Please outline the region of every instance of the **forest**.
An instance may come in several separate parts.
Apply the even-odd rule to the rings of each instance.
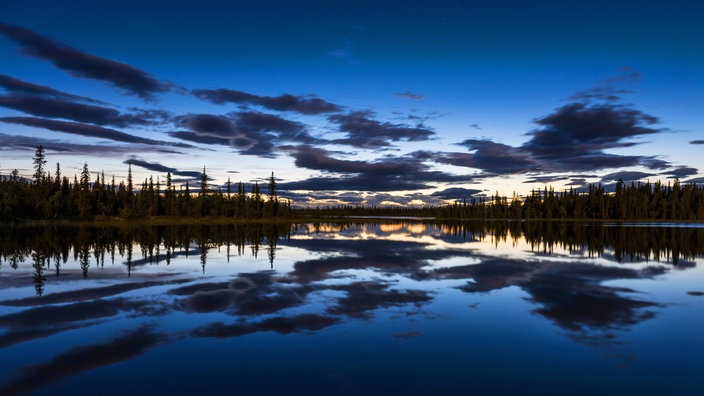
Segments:
[[[443,219],[582,219],[609,220],[668,220],[691,221],[704,220],[704,188],[695,184],[681,184],[677,178],[671,183],[617,183],[613,192],[608,192],[602,184],[590,185],[587,191],[570,190],[556,192],[552,187],[532,191],[526,198],[515,195],[510,199],[497,193],[492,197],[468,197],[443,206],[360,206],[292,207],[291,201],[278,196],[274,173],[263,188],[256,182],[248,186],[241,182],[231,183],[229,179],[224,186],[211,186],[204,167],[199,185],[190,186],[188,182],[176,186],[170,173],[156,179],[152,176],[138,184],[133,180],[131,166],[128,165],[126,180],[116,183],[114,175],[108,182],[103,172],[92,175],[86,162],[80,175],[74,175],[72,180],[62,173],[58,162],[53,174],[46,169],[45,149],[40,145],[36,150],[33,160],[34,173],[31,179],[21,177],[16,169],[7,176],[0,176],[0,220],[40,219],[73,219],[92,220],[153,218],[158,216],[173,217],[217,217],[243,219],[286,218],[308,218],[396,216],[425,217]]]

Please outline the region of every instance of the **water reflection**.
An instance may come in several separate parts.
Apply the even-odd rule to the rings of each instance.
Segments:
[[[257,334],[318,334],[361,321],[392,323],[403,318],[433,319],[443,316],[434,312],[448,304],[453,307],[449,312],[458,317],[487,315],[480,302],[489,302],[497,293],[514,290],[521,292],[506,303],[514,307],[527,302],[531,314],[559,330],[572,341],[609,351],[626,340],[626,333],[646,321],[655,320],[671,303],[644,291],[643,282],[662,281],[675,269],[695,271],[698,260],[704,255],[704,228],[617,227],[594,224],[536,222],[462,223],[448,224],[403,222],[395,223],[264,224],[202,226],[21,228],[3,231],[0,252],[0,347],[9,358],[24,344],[61,337],[66,347],[41,357],[1,378],[0,395],[23,394],[58,382],[67,377],[119,362],[135,361],[152,349],[180,343],[185,338],[216,341]],[[414,328],[389,333],[392,338],[411,341],[424,339],[424,332]],[[110,337],[86,342],[71,334],[82,334],[93,329],[109,329]],[[682,290],[680,296],[701,301],[704,290]]]

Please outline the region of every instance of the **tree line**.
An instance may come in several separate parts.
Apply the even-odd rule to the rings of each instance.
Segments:
[[[0,177],[0,219],[28,218],[33,219],[51,219],[60,218],[97,219],[115,217],[128,218],[142,218],[154,216],[193,217],[214,216],[248,218],[285,217],[290,215],[290,201],[279,200],[273,172],[269,179],[267,194],[263,193],[258,182],[253,183],[247,192],[245,184],[227,182],[224,187],[213,187],[208,182],[208,177],[204,168],[198,185],[192,187],[189,182],[178,186],[173,182],[171,172],[167,173],[163,183],[158,176],[156,180],[151,176],[138,185],[133,181],[131,164],[128,165],[127,179],[116,183],[114,175],[107,181],[103,172],[92,175],[85,162],[80,175],[74,175],[73,180],[62,173],[58,162],[54,174],[46,170],[45,148],[38,146],[33,159],[34,173],[31,181],[20,176],[16,168],[8,176]]]
[[[291,208],[291,200],[279,199],[273,172],[269,179],[265,194],[257,181],[248,187],[241,182],[212,187],[204,167],[198,185],[191,186],[189,182],[176,186],[169,171],[163,179],[150,177],[137,184],[133,181],[131,163],[127,170],[127,179],[116,183],[114,175],[108,182],[103,171],[92,176],[85,162],[80,176],[74,175],[73,180],[62,174],[58,162],[53,176],[47,169],[44,148],[39,145],[33,159],[34,173],[31,180],[21,177],[16,169],[7,176],[0,177],[0,219],[46,219],[61,218],[96,219],[116,217],[127,218],[146,218],[154,216],[189,217],[203,217],[210,216],[248,219],[301,217],[310,218],[361,216],[430,217],[444,219],[595,219],[618,220],[704,220],[704,188],[693,184],[681,184],[677,178],[671,183],[653,182],[627,184],[619,180],[613,192],[608,192],[602,184],[590,185],[587,191],[578,191],[572,188],[567,191],[557,192],[552,188],[534,190],[526,197],[513,196],[511,200],[497,193],[492,197],[471,197],[443,206],[404,207],[400,206],[336,206],[320,208]]]
[[[480,219],[575,219],[630,220],[676,220],[687,221],[704,220],[704,188],[693,184],[682,184],[676,179],[671,183],[664,184],[660,181],[652,182],[627,184],[620,180],[616,183],[614,192],[607,192],[602,184],[590,185],[586,192],[579,192],[571,188],[567,191],[559,192],[547,187],[541,190],[534,190],[524,199],[514,195],[511,201],[497,194],[489,199],[483,198],[459,201],[437,210],[437,218]]]

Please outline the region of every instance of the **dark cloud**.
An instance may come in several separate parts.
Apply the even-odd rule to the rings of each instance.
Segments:
[[[172,132],[167,132],[168,135],[175,138],[195,143],[210,145],[217,145],[230,146],[232,143],[230,139],[198,134],[198,133],[186,131],[174,131]]]
[[[380,175],[397,175],[406,173],[419,171],[423,167],[418,161],[405,161],[397,159],[392,159],[373,162],[350,160],[342,160],[333,158],[328,151],[322,149],[309,146],[302,146],[297,148],[292,154],[298,167],[335,173],[366,173]]]
[[[93,79],[107,82],[124,91],[138,96],[144,99],[152,99],[154,94],[168,91],[170,86],[154,78],[144,71],[127,64],[99,57],[79,51],[64,44],[50,39],[30,30],[14,25],[0,23],[0,33],[12,40],[22,47],[22,52],[29,56],[50,61],[58,68],[78,77]]]
[[[54,140],[15,135],[8,135],[0,133],[0,150],[7,149],[18,149],[34,152],[39,145],[43,146],[47,152],[53,152],[76,155],[81,154],[93,155],[98,154],[102,156],[109,155],[133,154],[137,152],[147,151],[151,153],[155,151],[153,147],[149,146],[145,146],[139,147],[127,145],[121,146],[110,146],[108,151],[104,145],[75,144]],[[159,149],[158,152],[177,154],[182,154],[172,150]]]
[[[14,78],[6,75],[0,74],[0,87],[12,93],[33,95],[58,99],[62,99],[74,101],[80,101],[92,103],[102,103],[100,101],[85,97],[70,94],[45,86],[32,83]]]
[[[27,367],[20,369],[20,374],[14,378],[0,389],[0,393],[4,395],[21,395],[81,373],[101,367],[132,359],[143,354],[166,340],[166,336],[155,333],[146,327],[140,327],[117,337],[105,343],[75,347],[54,357],[48,362]]]
[[[565,176],[536,176],[525,180],[524,183],[536,183],[545,184],[558,182],[562,181],[569,180],[569,177]]]
[[[375,206],[394,204],[411,207],[415,206],[436,205],[442,205],[446,203],[443,200],[433,196],[420,193],[400,194],[376,193],[366,194],[364,198],[364,205]]]
[[[195,114],[181,117],[178,121],[195,133],[202,135],[229,138],[234,137],[238,131],[232,120],[226,117],[207,114]]]
[[[669,171],[661,173],[661,175],[669,175],[669,178],[683,178],[695,175],[699,173],[699,170],[696,168],[684,166],[679,166]]]
[[[340,131],[347,134],[347,138],[334,140],[334,143],[349,145],[362,148],[378,148],[390,146],[389,142],[408,141],[424,141],[429,139],[435,135],[435,132],[421,124],[413,126],[383,122],[373,119],[373,112],[356,111],[345,115],[341,114],[332,115],[328,117],[330,121],[337,124]]]
[[[686,183],[695,184],[704,184],[704,177],[700,177],[698,178],[693,178],[685,181]]]
[[[192,93],[197,97],[218,104],[232,103],[257,105],[271,110],[280,111],[288,111],[295,112],[307,115],[314,115],[339,112],[343,109],[335,104],[316,97],[308,97],[285,94],[273,97],[271,96],[261,96],[239,91],[224,89],[207,90],[207,89],[192,90]]]
[[[382,160],[370,162],[355,160],[343,160],[332,157],[332,153],[322,149],[309,146],[297,146],[289,149],[298,167],[322,171],[326,173],[336,173],[349,175],[338,177],[315,177],[307,180],[281,183],[280,190],[315,190],[348,191],[352,190],[363,191],[395,191],[423,189],[432,187],[434,183],[451,182],[466,182],[472,180],[472,176],[454,175],[438,171],[431,171],[429,167],[416,157],[387,157]]]
[[[125,127],[133,125],[144,125],[151,124],[155,119],[166,117],[164,113],[157,111],[142,110],[135,114],[124,114],[114,109],[100,106],[92,105],[59,99],[22,95],[11,95],[9,96],[0,96],[0,106],[24,112],[38,117],[61,118],[79,122]]]
[[[131,143],[136,143],[150,145],[165,145],[177,147],[188,148],[193,147],[186,144],[165,142],[144,138],[132,135],[112,129],[98,126],[73,122],[43,119],[44,118],[24,117],[0,117],[0,122],[11,123],[46,129],[54,131],[67,133],[90,137],[109,139],[120,142]]]
[[[528,134],[533,137],[520,148],[544,163],[544,167],[559,170],[589,170],[612,167],[618,163],[639,163],[644,157],[632,157],[612,156],[604,153],[603,150],[617,148],[630,147],[636,144],[625,139],[660,133],[663,129],[650,127],[658,122],[658,118],[624,106],[604,104],[592,105],[581,103],[572,103],[557,109],[554,113],[534,121],[541,127]]]
[[[459,166],[481,169],[491,173],[500,174],[522,173],[531,171],[536,169],[537,165],[533,159],[526,153],[521,150],[507,145],[486,140],[469,139],[459,143],[474,152],[470,154],[462,153],[453,153],[454,155],[441,156],[436,159],[439,162]]]
[[[690,141],[689,143],[695,145],[700,145],[704,144],[704,140],[692,140],[694,141]]]
[[[318,140],[309,135],[304,124],[286,119],[275,115],[256,112],[234,112],[224,116],[205,114],[195,114],[183,116],[176,119],[177,123],[189,128],[190,132],[181,131],[168,133],[174,137],[205,144],[217,144],[230,146],[239,150],[240,154],[255,155],[266,157],[275,157],[277,146],[284,142],[309,143],[319,142]]]
[[[168,167],[164,165],[157,163],[152,163],[134,158],[126,160],[122,163],[131,164],[145,169],[162,173],[169,173],[169,172],[173,175],[196,179],[200,179],[202,175],[202,171],[181,171],[175,168]]]
[[[520,146],[515,147],[485,139],[468,139],[459,144],[468,148],[470,152],[419,152],[414,154],[419,158],[457,166],[473,168],[483,171],[483,175],[496,175],[590,171],[637,166],[642,166],[652,169],[663,169],[671,167],[670,163],[659,158],[646,156],[630,156],[605,153],[606,150],[629,147],[636,145],[631,139],[663,132],[667,129],[654,127],[658,122],[657,118],[626,106],[609,102],[594,104],[585,101],[572,103],[559,108],[552,113],[534,121],[539,127],[527,134],[532,138]],[[539,176],[535,176],[534,181],[541,182]]]
[[[424,95],[408,91],[406,92],[400,92],[395,94],[396,96],[407,99],[416,100],[420,100],[425,98],[425,96]]]
[[[390,178],[385,180],[368,175],[360,176],[336,177],[315,177],[299,181],[286,182],[278,184],[281,191],[295,190],[340,191],[396,191],[425,189],[433,186],[425,182],[413,181],[396,178]]]
[[[602,177],[601,181],[604,183],[612,182],[621,180],[625,182],[637,181],[646,178],[650,177],[655,176],[654,174],[635,171],[621,171],[608,174]]]
[[[456,188],[450,188],[435,192],[430,195],[434,197],[437,197],[444,200],[458,200],[471,197],[472,196],[483,192],[483,190],[472,189],[460,188],[454,187]]]
[[[592,100],[615,102],[621,100],[623,96],[634,92],[628,89],[618,88],[610,86],[598,86],[590,89],[580,91],[570,97],[569,99],[575,101],[594,101]]]
[[[236,112],[228,114],[233,118],[240,129],[251,132],[275,132],[280,134],[279,139],[284,140],[290,140],[299,141],[305,144],[305,140],[311,138],[305,133],[306,129],[305,124],[285,119],[276,115],[257,112]]]

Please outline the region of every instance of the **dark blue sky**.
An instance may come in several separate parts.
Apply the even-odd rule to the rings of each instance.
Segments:
[[[270,1],[183,5],[165,1],[76,2],[25,1],[0,3],[0,111],[1,175],[13,168],[30,175],[32,148],[44,143],[50,161],[59,161],[69,174],[87,161],[91,170],[124,177],[126,161],[133,161],[135,173],[145,176],[169,171],[186,178],[206,165],[215,184],[230,178],[248,182],[275,172],[283,189],[299,202],[361,202],[435,202],[476,192],[524,193],[547,182],[559,188],[619,180],[672,179],[701,181],[704,90],[703,5],[701,1],[636,2],[406,1],[291,2]]]

